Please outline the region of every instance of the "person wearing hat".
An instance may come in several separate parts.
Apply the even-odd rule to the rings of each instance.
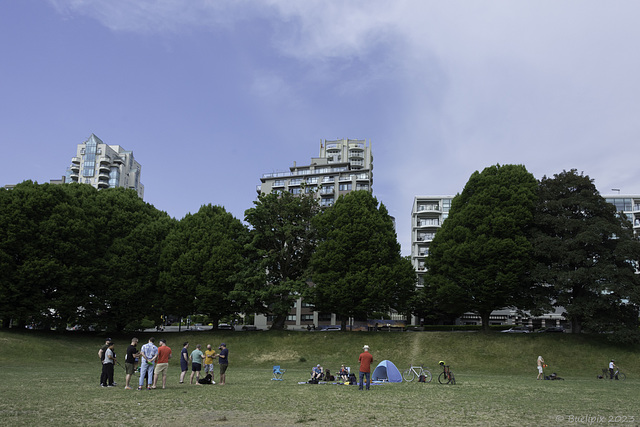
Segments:
[[[369,390],[371,381],[370,374],[370,367],[373,362],[373,356],[369,352],[369,346],[364,344],[363,351],[359,357],[358,362],[360,363],[359,376],[359,390],[363,390],[363,380],[366,376],[366,390]]]
[[[313,368],[312,369],[312,380],[321,380],[323,376],[323,369],[320,364],[318,364]]]
[[[613,380],[614,378],[614,374],[616,366],[617,367],[614,362],[616,361],[613,359],[612,358],[609,364],[610,379]]]
[[[219,377],[220,385],[225,385],[226,381],[226,371],[228,367],[228,350],[225,343],[222,343],[219,348],[220,352],[216,357],[218,357],[219,365],[220,369],[219,373]]]

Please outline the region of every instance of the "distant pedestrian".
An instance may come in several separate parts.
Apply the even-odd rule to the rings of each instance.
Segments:
[[[204,356],[201,350],[201,345],[197,344],[195,350],[191,353],[190,358],[192,362],[192,372],[190,378],[190,384],[193,384],[194,374],[196,377],[196,383],[199,379],[200,374],[202,367],[202,360]]]
[[[537,380],[543,380],[544,378],[543,367],[544,369],[544,358],[543,360],[542,356],[539,356],[537,360],[537,367],[538,371]]]
[[[114,387],[114,368],[116,361],[114,349],[114,344],[111,340],[107,349],[104,353],[103,368],[105,372],[106,378],[105,383],[101,386],[106,387]]]
[[[184,341],[183,346],[183,347],[181,351],[180,358],[181,372],[179,382],[181,384],[185,383],[184,382],[184,378],[188,369],[189,355],[188,351],[189,343]]]
[[[141,356],[137,349],[138,338],[133,337],[131,342],[127,349],[125,359],[125,389],[132,389],[130,386],[130,382],[131,378],[135,371],[136,367],[137,359]]]
[[[211,344],[207,344],[207,349],[204,353],[205,358],[204,363],[204,370],[205,376],[209,374],[211,375],[211,384],[215,384],[214,377],[214,360],[216,356],[216,351],[212,348]]]
[[[220,367],[219,376],[220,385],[226,385],[226,373],[228,366],[229,361],[228,360],[228,356],[229,352],[227,348],[225,343],[222,343],[219,347],[220,352],[218,356],[219,366]]]
[[[158,355],[158,349],[154,343],[155,339],[151,336],[147,344],[143,345],[140,352],[142,361],[141,366],[139,384],[138,390],[142,390],[144,384],[145,376],[147,376],[147,389],[150,390],[153,382],[154,369],[154,365]]]
[[[169,363],[169,360],[172,356],[172,352],[171,348],[166,345],[166,340],[162,339],[159,342],[160,346],[158,349],[157,361],[154,372],[154,377],[152,389],[156,389],[158,377],[162,374],[162,388],[165,389],[166,387],[166,383],[167,371]]]
[[[111,338],[106,338],[105,343],[99,350],[98,352],[98,356],[101,363],[101,367],[100,386],[106,386],[106,375],[105,368],[103,363],[106,351],[108,349],[109,345],[111,342]]]
[[[609,364],[610,379],[613,380],[615,375],[615,379],[617,380],[618,378],[615,374],[615,370],[617,367],[615,364],[615,360],[613,359],[612,358]]]
[[[366,390],[369,390],[371,381],[370,374],[370,367],[373,360],[373,356],[369,352],[369,346],[364,344],[363,351],[359,357],[358,362],[360,363],[359,376],[359,390],[363,390],[363,380],[366,376]]]

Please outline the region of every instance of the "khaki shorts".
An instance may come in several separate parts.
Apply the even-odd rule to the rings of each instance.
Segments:
[[[125,363],[125,371],[127,375],[133,375],[135,372],[136,367],[135,364],[129,363]]]
[[[168,367],[168,363],[158,363],[155,368],[155,369],[154,373],[157,374],[162,373],[167,371]]]

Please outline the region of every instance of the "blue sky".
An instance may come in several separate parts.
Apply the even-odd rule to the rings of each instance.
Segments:
[[[43,182],[63,176],[77,145],[94,133],[106,143],[130,149],[142,166],[145,200],[178,219],[208,203],[221,205],[241,220],[256,197],[256,186],[262,173],[287,170],[295,162],[302,165],[318,154],[320,139],[355,138],[371,140],[374,158],[374,193],[396,218],[398,237],[405,255],[410,251],[410,212],[414,195],[459,193],[473,172],[498,163],[523,164],[538,178],[574,168],[592,177],[603,195],[615,187],[628,194],[640,194],[637,154],[640,136],[640,26],[640,3],[635,1],[455,1],[380,1],[108,0],[14,0],[0,3],[0,186],[30,179]]]

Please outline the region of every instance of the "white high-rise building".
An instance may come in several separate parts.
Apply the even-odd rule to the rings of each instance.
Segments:
[[[77,154],[72,159],[71,165],[67,168],[66,183],[82,183],[89,184],[99,189],[121,187],[134,189],[140,198],[144,198],[144,186],[141,182],[141,165],[134,159],[133,152],[124,149],[118,145],[107,145],[95,135],[91,134],[87,140],[77,146]]]
[[[279,192],[285,191],[295,194],[308,193],[315,190],[321,206],[325,207],[333,205],[339,196],[357,190],[364,190],[372,192],[373,176],[373,158],[371,148],[371,143],[367,144],[366,140],[341,139],[337,140],[321,140],[319,156],[312,158],[310,164],[298,167],[295,161],[288,172],[265,173],[261,178],[261,184],[257,186],[257,194],[268,194],[274,191]]]

